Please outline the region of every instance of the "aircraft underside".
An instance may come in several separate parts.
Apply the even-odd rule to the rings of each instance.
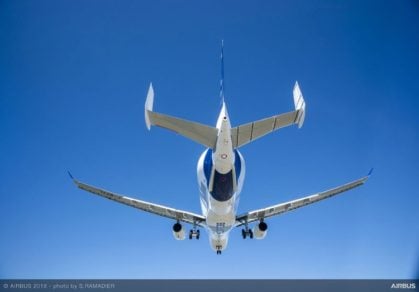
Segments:
[[[268,207],[243,213],[237,215],[237,209],[245,176],[245,162],[238,149],[243,146],[263,136],[287,126],[297,125],[300,129],[304,122],[306,105],[297,81],[293,90],[293,94],[295,110],[235,127],[231,126],[224,97],[224,82],[222,73],[220,96],[222,100],[222,107],[215,127],[209,126],[163,114],[153,111],[154,95],[154,88],[150,85],[145,104],[145,120],[148,130],[152,125],[171,130],[200,144],[207,148],[198,160],[197,173],[202,214],[185,211],[121,195],[77,181],[69,172],[72,179],[78,188],[114,201],[151,213],[168,218],[174,221],[172,230],[175,239],[182,240],[187,237],[183,223],[189,224],[193,227],[188,232],[189,239],[200,238],[200,227],[205,228],[208,232],[211,247],[219,254],[226,249],[230,231],[235,227],[242,227],[241,234],[243,239],[250,238],[262,239],[266,236],[268,227],[266,220],[270,218],[331,197],[357,187],[365,183],[369,177],[372,171],[364,177],[334,188],[290,201],[273,205]],[[255,223],[253,229],[248,226]]]

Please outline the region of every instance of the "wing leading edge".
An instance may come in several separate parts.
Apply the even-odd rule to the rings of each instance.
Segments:
[[[77,180],[69,173],[70,176],[77,187],[83,190],[103,197],[126,205],[139,209],[143,211],[151,213],[176,220],[200,226],[205,226],[205,217],[194,213],[180,210],[136,199],[124,196],[101,189],[81,182]]]
[[[248,212],[237,216],[236,219],[236,226],[240,226],[252,222],[288,212],[307,205],[329,198],[357,187],[363,185],[367,180],[370,176],[372,172],[372,169],[367,176],[329,190],[325,191],[301,198],[283,203],[282,203],[265,208]]]

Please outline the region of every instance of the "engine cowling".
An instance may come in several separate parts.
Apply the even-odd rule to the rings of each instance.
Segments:
[[[177,223],[174,224],[172,229],[174,238],[177,240],[184,240],[185,238],[185,232],[183,227],[182,224],[181,224],[177,222]]]
[[[253,228],[253,232],[254,238],[259,239],[263,239],[266,235],[268,227],[268,226],[265,222],[261,221],[260,223]]]

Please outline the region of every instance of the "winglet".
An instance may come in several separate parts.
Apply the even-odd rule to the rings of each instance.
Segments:
[[[70,172],[71,171],[67,171],[69,176],[72,180],[78,187],[79,183],[73,176]]]
[[[301,91],[299,85],[297,81],[296,82],[294,86],[293,93],[294,102],[295,106],[295,110],[298,111],[297,116],[296,123],[298,124],[298,128],[301,128],[304,122],[305,116],[305,102]]]
[[[71,171],[67,171],[69,176],[72,180],[75,185],[80,188],[80,182],[76,179],[75,179],[71,173],[69,172]]]
[[[153,109],[154,97],[154,90],[152,84],[153,83],[150,83],[145,104],[145,122],[148,130],[150,130],[151,126],[150,118],[149,115],[149,111],[152,111]]]
[[[373,172],[374,168],[371,168],[367,176],[371,176]]]

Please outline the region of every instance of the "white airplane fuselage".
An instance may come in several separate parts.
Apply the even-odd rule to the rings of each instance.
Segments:
[[[208,232],[211,247],[216,251],[221,251],[225,249],[228,243],[229,232],[235,227],[238,202],[245,175],[245,163],[243,158],[239,151],[233,148],[230,120],[224,101],[218,119],[216,127],[218,131],[216,146],[214,150],[209,148],[204,151],[198,160],[197,171],[198,181],[200,192],[200,200],[202,212],[206,219],[206,228]]]
[[[243,239],[249,238],[262,239],[266,236],[268,226],[264,219],[279,215],[332,197],[364,184],[371,174],[372,170],[367,175],[356,180],[331,189],[259,209],[237,214],[237,209],[245,175],[245,162],[238,148],[279,129],[296,124],[300,129],[304,122],[306,105],[297,81],[292,89],[295,109],[291,111],[237,126],[232,129],[224,99],[224,73],[223,50],[222,46],[221,55],[221,66],[220,97],[222,101],[222,107],[215,127],[210,126],[153,111],[154,97],[154,89],[150,82],[144,109],[144,114],[146,126],[150,130],[151,126],[157,126],[170,130],[207,147],[198,160],[197,169],[197,174],[200,193],[200,202],[202,210],[202,215],[118,194],[78,181],[69,173],[70,177],[79,188],[94,194],[146,212],[165,217],[175,221],[172,229],[174,238],[178,240],[185,240],[185,229],[181,223],[191,224],[193,228],[189,230],[189,239],[201,237],[199,227],[207,229],[211,248],[219,254],[226,249],[230,232],[233,228],[242,226],[242,235]],[[258,222],[250,229],[249,223]]]

